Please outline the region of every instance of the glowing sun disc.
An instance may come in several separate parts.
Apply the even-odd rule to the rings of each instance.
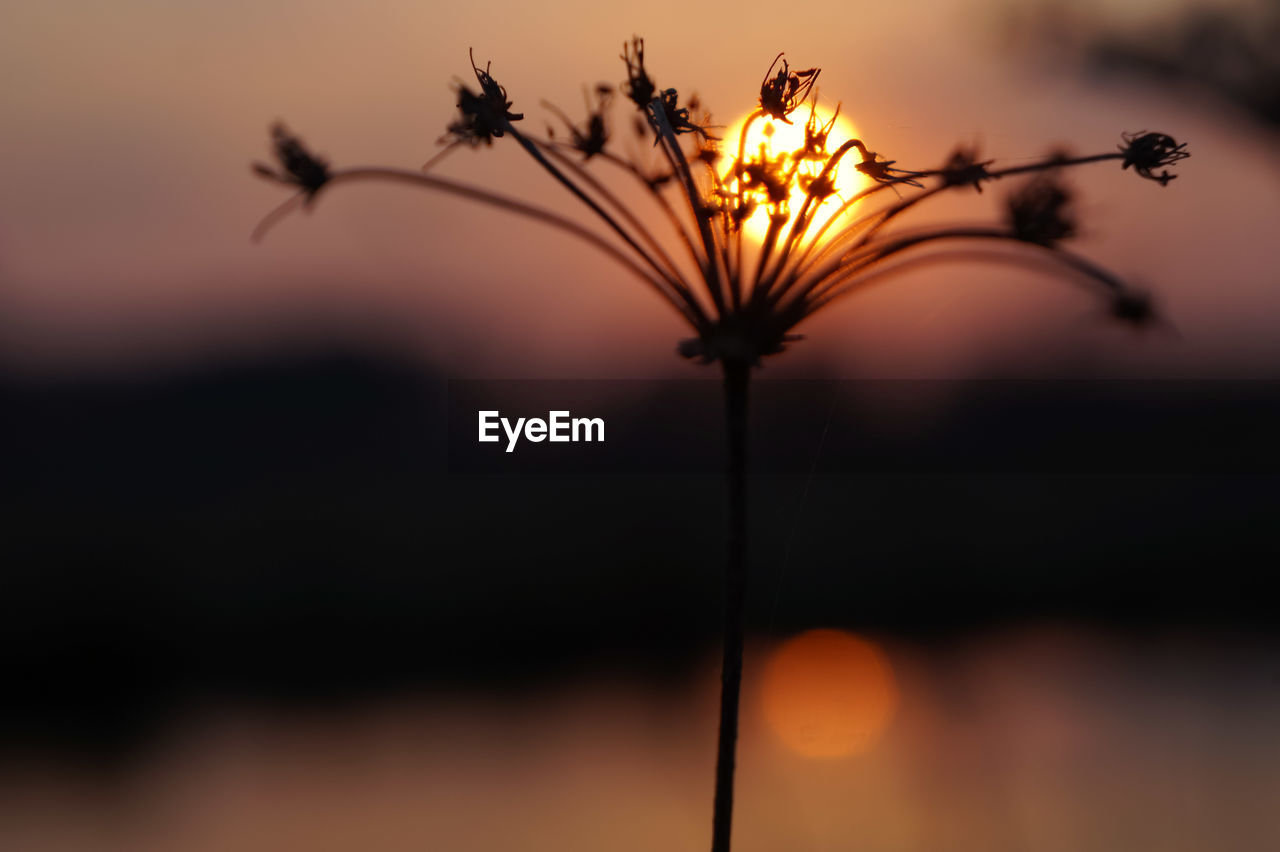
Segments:
[[[743,149],[744,155],[749,158],[757,153],[762,143],[766,145],[772,157],[805,148],[805,126],[810,114],[810,107],[806,104],[790,115],[792,125],[764,117],[758,118],[750,125]],[[847,153],[840,162],[835,179],[836,192],[817,207],[806,235],[811,239],[846,199],[871,185],[870,179],[855,169],[860,157],[855,149]],[[857,137],[857,130],[842,114],[837,115],[826,144],[827,154],[834,153],[844,142]],[[763,242],[768,229],[769,219],[767,210],[762,204],[745,223],[744,233],[756,242]],[[722,150],[729,158],[736,159],[746,116],[733,124],[725,134]],[[789,204],[791,217],[786,227],[790,227],[804,202],[805,192],[797,186],[792,189]],[[817,106],[815,119],[821,127],[832,121],[832,111]]]
[[[877,742],[895,713],[899,693],[888,660],[876,645],[841,630],[820,629],[807,631],[786,641],[770,656],[764,672],[762,698],[765,719],[784,744],[798,754],[813,758],[840,758],[863,752]]]

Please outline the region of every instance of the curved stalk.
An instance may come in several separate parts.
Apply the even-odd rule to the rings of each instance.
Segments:
[[[291,196],[267,213],[259,222],[251,233],[250,240],[254,243],[260,242],[267,232],[294,210],[307,203],[308,199],[306,192],[298,192]]]
[[[537,145],[545,150],[547,155],[553,158],[613,207],[623,219],[649,248],[656,259],[660,260],[665,271],[664,277],[674,286],[678,283],[681,294],[692,303],[697,303],[689,285],[674,261],[649,230],[627,206],[613,193],[580,165],[548,143],[532,140]]]
[[[1101,285],[1112,295],[1123,294],[1127,289],[1122,281],[1110,272],[1079,256],[1052,245],[1043,245],[1020,240],[1007,230],[975,228],[956,228],[905,237],[877,252],[856,268],[845,272],[829,281],[821,288],[805,296],[802,303],[803,312],[807,315],[872,280],[900,269],[903,264],[896,265],[887,270],[874,268],[893,256],[916,247],[943,240],[990,240],[1007,242],[1017,246],[1038,249],[1059,262]]]
[[[667,285],[680,294],[695,313],[702,313],[691,294],[683,291],[684,285],[677,279],[670,277],[657,261],[646,252],[631,234],[621,227],[612,216],[545,157],[536,144],[524,136],[507,122],[506,130],[526,152],[577,198],[585,204],[601,219],[656,272],[665,280]]]
[[[822,241],[828,230],[832,227],[858,202],[872,195],[898,185],[907,183],[913,178],[905,177],[889,181],[877,183],[858,192],[843,202],[821,225],[798,257],[794,259],[791,274],[784,278],[785,268],[778,269],[775,273],[775,281],[784,280],[784,287],[790,287],[794,278],[798,278],[805,270],[809,258],[817,247],[822,246],[815,260],[828,256],[837,242],[847,234],[855,231],[866,223],[866,217],[847,224],[844,230],[825,245]]]
[[[764,116],[764,111],[755,108],[746,118],[739,136],[738,152],[737,158],[734,162],[736,168],[740,168],[745,158],[745,142],[751,126],[758,119]],[[734,252],[736,269],[741,273],[743,266],[742,249],[745,220],[740,220],[737,225]],[[737,210],[741,210],[745,199],[743,175],[735,172]]]
[[[914,268],[944,263],[965,262],[1024,266],[1039,272],[1063,272],[1053,263],[1066,261],[1067,271],[1079,273],[1090,281],[1101,284],[1114,293],[1118,291],[1111,286],[1120,282],[1104,270],[1097,269],[1087,272],[1076,267],[1072,261],[1081,259],[1076,256],[1057,250],[1036,257],[992,249],[958,248],[939,251],[922,256],[905,258],[887,266],[874,268],[857,277],[838,292],[809,303],[805,308],[805,315],[812,314],[837,298],[854,293],[885,279],[889,279]],[[1104,274],[1107,280],[1101,279],[1096,273]]]
[[[679,142],[667,119],[660,99],[656,99],[647,107],[656,124],[662,147],[673,169],[679,177],[702,240],[707,262],[704,272],[706,287],[722,317],[725,313],[724,290],[730,286],[730,282],[721,280],[717,245],[703,201]]]
[[[603,151],[597,156],[630,174],[642,186],[647,190],[667,218],[688,252],[695,265],[700,269],[704,268],[704,260],[698,253],[692,238],[684,223],[658,187],[633,163],[607,151]]]
[[[944,183],[924,190],[890,207],[872,212],[848,225],[820,250],[812,266],[806,269],[801,261],[793,273],[773,295],[773,304],[777,304],[785,293],[797,284],[823,257],[827,257],[843,242],[853,237],[863,227],[869,225],[849,252],[855,252],[868,246],[876,234],[892,220],[923,201],[945,191],[969,185]],[[1021,174],[1119,159],[1123,159],[1123,153],[1112,152],[1075,158],[1050,157],[1033,163],[988,172],[987,179],[994,180]],[[848,263],[849,253],[845,253],[835,260],[822,266],[800,290],[798,298],[806,298],[829,277],[840,275]]]
[[[762,297],[767,295],[784,267],[797,240],[802,239],[810,224],[809,211],[815,197],[813,186],[820,185],[828,180],[848,151],[856,147],[865,157],[866,153],[865,145],[860,140],[854,139],[842,144],[828,159],[818,177],[806,193],[804,201],[788,234],[773,273],[767,281],[762,281],[758,274],[755,289]]]
[[[326,183],[325,188],[344,182],[359,180],[384,180],[423,186],[483,203],[532,219],[570,234],[604,252],[658,293],[696,330],[700,327],[697,315],[678,293],[670,290],[662,279],[652,277],[631,258],[618,248],[576,222],[553,212],[509,197],[445,179],[422,173],[382,167],[356,167],[334,173]]]

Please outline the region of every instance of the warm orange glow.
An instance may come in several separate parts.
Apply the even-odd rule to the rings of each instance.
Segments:
[[[758,118],[749,127],[743,151],[747,158],[757,155],[762,144],[771,158],[803,149],[805,144],[805,127],[810,115],[810,107],[806,105],[792,113],[790,125],[764,117]],[[856,151],[851,151],[841,161],[835,176],[836,193],[825,200],[817,209],[807,233],[811,238],[845,200],[870,185],[870,180],[854,168],[860,159]],[[855,127],[840,113],[831,129],[826,146],[827,153],[833,153],[845,142],[858,136]],[[756,242],[763,242],[768,228],[769,220],[767,211],[761,205],[746,222],[745,233]],[[736,159],[746,117],[733,124],[725,135],[723,151]],[[790,227],[804,202],[805,192],[797,186],[792,189],[789,202],[791,217],[786,227]],[[817,107],[815,117],[819,125],[824,126],[831,121],[832,111]],[[815,176],[821,164],[807,164],[803,167]]]
[[[865,751],[879,739],[896,709],[899,695],[888,660],[874,644],[841,630],[821,629],[808,631],[785,642],[770,658],[764,674],[763,709],[768,723],[787,746],[803,756],[818,758],[844,757]]]

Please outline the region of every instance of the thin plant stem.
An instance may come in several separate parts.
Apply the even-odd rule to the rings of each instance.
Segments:
[[[605,210],[545,157],[533,141],[525,137],[507,122],[506,130],[524,150],[561,184],[586,205],[618,235],[652,268],[693,307],[694,303],[692,295],[684,292],[682,282],[670,275],[636,240],[631,233],[625,229]]]
[[[421,171],[425,172],[430,170],[434,166],[459,147],[462,143],[458,141],[453,141],[425,162],[421,168]]]
[[[768,261],[777,242],[777,237],[786,220],[781,217],[771,216],[764,241],[758,254],[756,274],[751,289],[753,301],[760,288],[760,283],[764,276],[764,272]]]
[[[808,263],[810,256],[821,247],[814,260],[820,260],[829,255],[840,239],[846,235],[844,231],[839,232],[830,240],[824,243],[823,239],[830,228],[837,224],[855,204],[872,195],[908,182],[914,178],[903,177],[877,183],[858,192],[844,201],[823,223],[809,241],[807,246],[797,258],[793,258],[791,263],[792,269],[784,280],[784,287],[790,287],[793,279],[800,276],[809,268]],[[850,223],[841,223],[843,227],[855,232],[868,222],[865,217]],[[783,277],[785,270],[779,269],[775,275],[772,284]]]
[[[679,142],[667,119],[660,99],[656,99],[647,107],[656,124],[663,150],[685,193],[686,200],[692,212],[702,240],[707,264],[704,275],[706,287],[722,317],[725,313],[724,291],[729,285],[728,281],[721,283],[721,271],[717,264],[717,244],[710,226],[710,219]]]
[[[1023,244],[1012,232],[1006,229],[991,227],[954,227],[921,232],[903,236],[886,244],[869,247],[856,257],[850,256],[842,266],[816,285],[796,295],[792,304],[814,305],[820,300],[828,301],[837,294],[852,289],[852,281],[859,275],[898,254],[916,247],[940,241],[963,240],[994,240],[1005,241],[1015,244]]]
[[[288,198],[273,209],[256,225],[250,236],[251,241],[255,243],[260,242],[267,232],[286,217],[290,213],[297,208],[306,204],[307,196],[300,192]]]
[[[866,246],[892,220],[928,199],[948,190],[958,189],[966,184],[943,184],[921,191],[887,208],[874,211],[848,224],[821,249],[812,266],[806,266],[807,254],[773,295],[774,304],[804,276],[809,275],[809,282],[801,288],[801,296],[806,296],[832,274],[839,271],[846,261],[848,254]],[[995,181],[1011,176],[1114,160],[1124,158],[1122,153],[1109,152],[1097,155],[1069,158],[1054,156],[1025,165],[990,171],[984,179]],[[840,259],[813,272],[819,261],[833,253],[860,233],[861,237]],[[812,246],[818,244],[826,229],[853,202],[870,192],[865,190],[844,204],[819,232]],[[871,192],[893,184],[882,183],[871,188]],[[919,172],[916,176],[930,176],[935,172]]]
[[[1080,273],[1080,281],[1095,284],[1101,283],[1106,289],[1112,289],[1109,281],[1099,277],[1099,273],[1106,275],[1105,270],[1096,268],[1086,271],[1073,264],[1080,258],[1068,257],[1062,251],[1046,251],[1037,256],[992,249],[965,248],[944,250],[921,256],[909,257],[888,266],[874,268],[859,275],[837,292],[811,301],[804,305],[804,313],[813,313],[833,300],[849,293],[862,290],[882,281],[891,280],[912,269],[934,265],[964,262],[996,264],[1007,267],[1020,266],[1038,272],[1052,273],[1060,271],[1057,266],[1064,264]]]
[[[550,144],[533,139],[533,143],[543,149],[563,167],[571,172],[615,209],[627,224],[652,251],[654,257],[661,261],[667,272],[667,279],[673,283],[679,281],[680,291],[692,300],[691,289],[679,268],[661,245],[627,205],[581,166]]]
[[[810,224],[809,211],[815,198],[814,188],[829,180],[847,151],[856,148],[865,153],[865,147],[860,140],[854,139],[843,143],[828,159],[818,177],[810,187],[785,241],[772,276],[765,280],[758,274],[756,282],[756,292],[767,295],[784,268],[794,246],[802,239]]]
[[[730,852],[735,772],[745,626],[747,498],[746,473],[747,462],[746,443],[750,363],[739,360],[724,360],[722,364],[728,450],[726,473],[728,513],[727,553],[724,583],[724,612],[720,707],[713,818],[712,852]]]
[[[742,165],[745,161],[745,142],[751,126],[756,120],[764,115],[763,111],[758,109],[752,111],[748,116],[739,135],[737,158],[734,162],[735,166],[734,175],[736,182],[736,198],[737,210],[741,210],[745,202],[743,175],[740,170]],[[742,255],[743,229],[745,225],[745,219],[738,222],[733,232],[735,239],[735,247],[736,267],[739,271],[743,268]]]
[[[633,163],[604,150],[597,156],[623,170],[635,178],[638,183],[646,189],[652,199],[656,202],[668,219],[696,265],[700,270],[705,268],[704,261],[699,255],[690,235],[681,219],[657,186]]]
[[[999,229],[977,228],[952,228],[906,236],[871,254],[858,265],[829,280],[822,288],[818,288],[797,300],[796,306],[808,314],[861,286],[864,282],[881,276],[880,269],[873,269],[888,259],[904,251],[936,241],[953,240],[994,240],[1042,252],[1045,258],[1052,259],[1101,286],[1108,294],[1117,295],[1124,292],[1124,283],[1106,270],[1081,257],[1054,245],[1045,245],[1019,240],[1013,233]]]
[[[618,248],[598,235],[575,222],[548,210],[496,193],[418,172],[382,167],[357,167],[335,172],[326,187],[353,180],[385,180],[423,186],[490,205],[533,219],[571,234],[603,251],[657,292],[696,329],[698,325],[700,308],[695,304],[689,304],[681,294],[670,289],[665,280],[653,277]]]

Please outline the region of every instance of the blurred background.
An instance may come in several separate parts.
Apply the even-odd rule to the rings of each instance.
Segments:
[[[1260,849],[1280,844],[1271,810],[1280,787],[1280,641],[1266,575],[1278,556],[1275,437],[1280,408],[1278,99],[1280,3],[1260,2],[944,2],[601,6],[312,2],[64,3],[10,4],[0,11],[0,673],[0,847],[7,850],[702,849],[709,834],[716,709],[723,501],[714,375],[677,357],[670,310],[594,254],[536,225],[462,202],[388,185],[337,191],[254,246],[247,234],[285,192],[250,175],[278,118],[336,164],[419,165],[436,151],[473,46],[535,129],[554,122],[542,98],[579,116],[582,84],[623,80],[622,41],[640,33],[657,83],[696,93],[726,126],[752,108],[768,61],[783,50],[796,67],[822,66],[821,98],[847,115],[871,148],[909,167],[938,165],[958,142],[1010,163],[1064,145],[1081,154],[1113,150],[1123,131],[1167,131],[1193,152],[1165,189],[1106,164],[1072,173],[1083,211],[1079,250],[1154,293],[1175,330],[1135,335],[1105,322],[1079,290],[1019,269],[930,267],[816,316],[801,343],[762,369],[754,448],[764,471],[752,481],[752,585],[735,838],[738,849]],[[497,392],[478,380],[582,382],[613,423],[671,424],[627,441],[600,471],[460,464],[449,436],[460,390]],[[504,145],[451,155],[439,172],[577,213],[519,152]],[[1007,186],[936,208],[940,219],[995,217]]]

